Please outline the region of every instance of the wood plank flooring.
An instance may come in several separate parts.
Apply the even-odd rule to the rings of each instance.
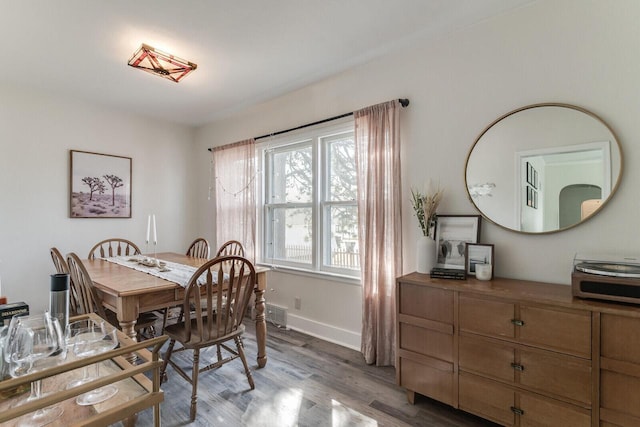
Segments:
[[[240,360],[235,360],[216,370],[199,374],[198,414],[195,422],[189,424],[190,385],[169,367],[167,371],[169,380],[161,385],[166,397],[161,409],[163,426],[220,426],[281,427],[298,426],[359,427],[400,426],[459,427],[494,426],[496,425],[421,396],[417,396],[415,405],[408,404],[404,390],[395,385],[395,368],[366,366],[360,353],[298,332],[280,329],[269,325],[267,347],[268,362],[265,368],[258,370],[255,362],[256,344],[252,321],[246,320],[247,329],[244,340],[247,354],[256,386],[256,390],[250,391]],[[152,412],[148,410],[139,415],[137,426],[152,426]],[[178,360],[184,361],[184,366],[191,366],[186,352],[181,352]],[[215,348],[203,353],[200,358],[215,358]]]

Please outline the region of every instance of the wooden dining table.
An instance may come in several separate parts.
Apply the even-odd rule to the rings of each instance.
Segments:
[[[136,339],[135,324],[140,313],[149,312],[178,306],[184,304],[185,288],[177,283],[100,258],[82,261],[97,290],[101,294],[103,306],[115,312],[122,331],[134,340]],[[265,267],[256,267],[257,283],[254,290],[256,315],[255,320],[256,338],[258,351],[257,358],[258,367],[262,368],[267,364],[266,341],[265,301],[264,295],[267,283],[266,273],[269,269]],[[198,268],[208,260],[204,258],[196,258],[177,253],[166,252],[154,254],[154,257],[161,261],[173,262]]]

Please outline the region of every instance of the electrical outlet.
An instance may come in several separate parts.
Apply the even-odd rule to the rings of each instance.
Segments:
[[[301,298],[299,297],[295,297],[295,301],[294,306],[296,310],[300,310],[301,308]]]

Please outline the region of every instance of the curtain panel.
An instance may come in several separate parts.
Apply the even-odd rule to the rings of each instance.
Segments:
[[[362,271],[363,303],[362,339],[361,350],[367,363],[382,366],[395,365],[396,324],[395,313],[395,280],[402,272],[401,193],[399,113],[401,103],[396,100],[361,109],[354,113],[355,124],[356,164],[358,183],[358,221]]]
[[[216,248],[213,253],[224,243],[230,240],[238,240],[243,244],[246,258],[255,263],[256,215],[256,160],[255,139],[250,139],[212,149],[213,165],[213,173],[215,181],[216,221]]]

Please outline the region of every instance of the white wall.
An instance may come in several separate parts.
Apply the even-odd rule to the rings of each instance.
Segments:
[[[147,214],[156,213],[158,226],[158,249],[183,251],[195,235],[193,204],[193,177],[191,173],[193,130],[180,126],[164,124],[77,102],[20,88],[0,87],[0,261],[0,274],[2,281],[2,294],[8,296],[10,302],[27,301],[32,312],[43,311],[48,305],[49,275],[55,272],[48,250],[54,245],[64,254],[72,251],[84,258],[95,242],[110,237],[123,237],[132,240],[144,250]],[[132,219],[69,219],[69,153],[71,149],[132,157]]]
[[[411,210],[409,186],[420,185],[429,178],[440,180],[446,191],[439,214],[476,214],[465,193],[463,168],[468,151],[480,132],[497,117],[518,107],[541,102],[564,102],[589,109],[609,123],[620,140],[627,163],[618,192],[607,206],[593,218],[580,226],[558,234],[536,236],[516,234],[483,220],[481,242],[495,244],[496,274],[500,276],[569,284],[573,256],[577,251],[618,254],[639,252],[638,200],[635,182],[640,182],[640,168],[633,167],[640,154],[636,140],[640,132],[638,89],[640,85],[640,26],[640,2],[633,0],[603,1],[575,0],[543,0],[437,40],[419,42],[404,51],[367,64],[199,129],[196,136],[200,187],[197,193],[206,195],[209,166],[205,148],[229,143],[321,119],[394,98],[409,97],[412,104],[402,112],[403,170],[404,273],[415,270],[414,247],[418,229]],[[360,333],[361,293],[352,285],[324,281],[283,273],[270,273],[268,300],[289,308],[294,326],[307,330],[314,323],[330,338],[337,340],[346,329],[351,337]],[[199,198],[198,227],[213,239],[213,229],[209,224],[213,203]],[[293,310],[295,296],[302,297],[302,310]]]

